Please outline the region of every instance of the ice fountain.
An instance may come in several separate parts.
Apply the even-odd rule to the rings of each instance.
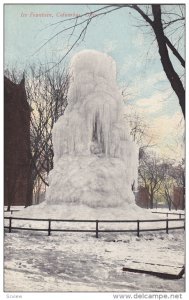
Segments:
[[[49,181],[49,187],[46,194],[46,200],[49,205],[65,204],[84,205],[93,208],[103,207],[104,208],[128,206],[136,206],[134,200],[133,187],[137,182],[138,154],[138,149],[136,145],[132,140],[129,127],[124,118],[122,99],[116,81],[116,65],[113,59],[109,56],[103,53],[91,50],[86,50],[80,52],[73,57],[70,68],[71,76],[71,81],[68,93],[68,105],[63,116],[58,119],[53,129],[54,165],[54,169],[50,172]]]

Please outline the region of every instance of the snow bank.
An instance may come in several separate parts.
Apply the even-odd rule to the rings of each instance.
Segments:
[[[19,212],[14,212],[14,217],[23,217],[44,219],[48,218],[57,219],[67,219],[94,220],[98,219],[105,220],[134,220],[141,219],[139,220],[154,219],[159,219],[159,218],[163,219],[163,217],[152,214],[149,210],[143,209],[135,205],[128,206],[128,203],[125,203],[119,207],[91,207],[87,205],[81,204],[68,203],[56,204],[49,205],[47,202],[43,202],[42,204],[36,205],[31,206]],[[130,224],[127,224],[127,228],[130,228]],[[37,227],[40,223],[35,222]],[[155,224],[157,228],[160,224]],[[114,223],[115,230],[117,228]],[[137,224],[134,224],[135,229]],[[81,227],[82,224],[78,225]],[[87,223],[87,228],[89,225]],[[124,228],[126,226],[123,224]],[[94,227],[94,225],[91,226]]]

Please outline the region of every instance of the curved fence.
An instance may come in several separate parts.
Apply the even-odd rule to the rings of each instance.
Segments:
[[[147,232],[164,231],[167,235],[170,230],[174,230],[183,229],[185,230],[185,218],[158,219],[144,220],[71,220],[63,219],[65,220],[57,219],[42,219],[28,218],[8,217],[4,217],[5,220],[9,220],[7,225],[6,223],[4,227],[5,231],[10,233],[14,231],[20,230],[35,231],[47,232],[49,237],[53,232],[88,232],[95,233],[96,238],[98,238],[100,233],[109,233],[113,232],[124,233],[133,232],[139,237],[141,232]],[[53,222],[55,226],[58,223],[83,223],[94,224],[94,228],[92,224],[92,229],[86,229],[88,228],[81,229],[65,228],[52,228]],[[13,225],[13,221],[17,221],[21,221],[43,222],[48,226],[39,228],[29,226],[25,227],[14,226]],[[100,225],[109,223],[110,224],[120,223],[121,224],[134,224],[133,229],[113,229],[111,228],[107,229],[100,228]],[[143,224],[147,224],[151,226],[151,228],[144,228]],[[160,223],[161,225],[154,227],[153,225]]]
[[[152,211],[152,213],[154,213],[166,215],[167,218],[169,215],[175,215],[179,217],[181,220],[182,216],[186,216],[185,215],[184,213],[178,213],[170,212],[166,212]]]

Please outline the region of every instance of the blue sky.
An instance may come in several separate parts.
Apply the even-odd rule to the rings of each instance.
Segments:
[[[152,34],[148,28],[142,27],[141,18],[134,12],[127,8],[122,8],[104,16],[95,19],[89,24],[84,41],[73,50],[64,62],[68,64],[71,57],[78,51],[84,49],[94,49],[105,52],[112,56],[116,62],[117,66],[117,78],[120,89],[126,86],[129,91],[129,97],[125,98],[126,108],[126,112],[133,109],[143,116],[149,125],[156,134],[156,139],[157,149],[161,154],[171,156],[170,149],[175,147],[175,141],[181,143],[182,133],[177,127],[182,117],[181,111],[177,100],[163,71],[156,43]],[[36,53],[37,49],[42,45],[54,34],[70,23],[66,23],[67,16],[59,16],[66,13],[77,14],[81,14],[92,11],[101,7],[97,5],[40,5],[36,4],[32,5],[10,5],[4,6],[4,31],[5,43],[4,47],[5,59],[5,66],[11,67],[16,65],[22,70],[29,64],[39,61],[43,63],[50,61],[56,61],[63,56],[68,46],[68,33],[66,32],[58,36]],[[35,12],[36,14],[45,13],[52,14],[48,17],[34,17]],[[178,149],[178,157],[183,156],[182,149]],[[65,22],[53,26],[51,25],[60,21]],[[77,37],[78,31],[75,31],[73,38]],[[180,66],[176,68],[180,70]],[[75,40],[70,40],[70,43]]]

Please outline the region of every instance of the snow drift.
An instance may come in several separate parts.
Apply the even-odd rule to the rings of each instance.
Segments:
[[[77,53],[72,60],[70,69],[71,75],[71,82],[68,93],[68,105],[63,116],[60,117],[53,129],[54,163],[54,168],[51,172],[49,178],[49,187],[46,194],[46,200],[48,204],[59,204],[67,203],[82,204],[92,207],[119,207],[124,204],[134,205],[134,195],[131,187],[137,182],[138,150],[130,135],[130,130],[123,117],[122,101],[116,81],[116,65],[112,58],[105,54],[96,51],[88,50]]]

